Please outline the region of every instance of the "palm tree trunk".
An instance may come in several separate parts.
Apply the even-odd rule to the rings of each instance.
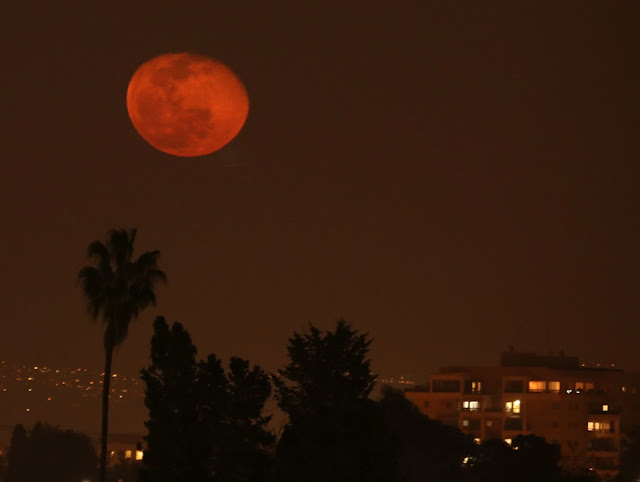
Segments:
[[[99,482],[106,482],[107,452],[108,418],[110,386],[113,345],[110,341],[107,341],[105,349],[106,353],[105,360],[105,365],[103,381],[102,408],[101,444],[100,457]]]

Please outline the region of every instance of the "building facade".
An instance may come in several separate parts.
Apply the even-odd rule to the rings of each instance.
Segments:
[[[502,354],[500,367],[447,367],[432,376],[426,385],[405,392],[406,396],[431,418],[456,427],[480,441],[499,438],[509,443],[519,434],[534,434],[560,446],[563,466],[567,470],[585,468],[595,470],[605,481],[618,474],[621,448],[621,436],[640,420],[640,376],[612,368],[583,367],[576,357],[546,356],[510,351]]]

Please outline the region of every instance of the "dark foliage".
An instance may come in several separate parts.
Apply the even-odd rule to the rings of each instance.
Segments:
[[[389,387],[383,387],[379,403],[395,447],[401,479],[405,482],[455,482],[463,479],[462,462],[475,446],[472,437],[463,434],[458,428],[445,425],[422,414],[417,407],[400,392]]]
[[[479,445],[471,454],[466,465],[467,481],[472,482],[509,482],[516,480],[523,482],[555,482],[561,480],[562,474],[559,467],[560,455],[560,447],[554,444],[548,444],[543,437],[532,435],[519,435],[514,438],[511,446],[500,440],[488,440]]]
[[[290,361],[286,367],[278,372],[276,383],[279,406],[288,416],[289,420],[284,430],[276,451],[275,479],[279,482],[299,481],[320,482],[342,482],[377,481],[391,482],[397,479],[397,469],[393,444],[380,405],[368,399],[375,380],[367,357],[370,341],[366,335],[357,333],[345,321],[339,321],[333,332],[322,332],[311,325],[308,333],[301,334],[295,333],[289,341],[288,352]]]
[[[279,406],[289,417],[292,422],[297,416],[316,412],[321,409],[330,409],[347,405],[357,400],[366,400],[375,384],[375,378],[370,369],[370,361],[366,359],[371,342],[365,334],[358,334],[344,321],[339,321],[334,331],[325,333],[310,325],[309,333],[295,334],[289,339],[288,352],[289,362],[285,368],[279,371],[275,382]]]
[[[602,480],[595,472],[585,468],[584,469],[571,471],[572,472],[563,473],[562,482],[599,482]]]
[[[270,418],[262,416],[262,410],[271,390],[268,375],[257,366],[251,368],[246,360],[231,358],[228,375],[224,370],[220,361],[212,354],[205,360],[196,363],[196,350],[187,331],[178,322],[169,327],[161,316],[155,320],[151,349],[152,366],[141,372],[146,386],[145,404],[149,410],[147,445],[143,462],[142,480],[149,482],[200,482],[257,482],[266,480],[270,465],[267,449],[273,444],[274,436],[265,429]]]
[[[122,343],[127,337],[130,322],[138,318],[140,312],[147,307],[156,303],[155,289],[158,283],[167,281],[165,273],[158,269],[157,262],[160,255],[158,250],[143,253],[134,261],[133,253],[136,230],[115,229],[108,232],[106,242],[94,241],[88,247],[87,254],[94,264],[82,268],[77,276],[81,282],[90,316],[94,319],[100,318],[105,323],[104,347],[109,349]]]
[[[640,426],[634,426],[623,439],[622,454],[620,464],[620,473],[615,482],[636,482],[640,477]]]
[[[138,482],[140,479],[140,472],[142,468],[142,462],[129,459],[120,461],[114,465],[107,468],[107,482]]]
[[[98,458],[94,447],[91,441],[86,435],[45,425],[37,422],[29,434],[22,425],[15,425],[8,455],[8,464],[4,480],[8,482],[63,482],[89,480],[94,480],[98,471]]]

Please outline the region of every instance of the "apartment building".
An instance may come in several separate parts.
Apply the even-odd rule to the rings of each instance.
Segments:
[[[620,461],[621,434],[640,422],[640,375],[627,373],[611,367],[583,367],[577,357],[558,356],[543,356],[511,350],[502,354],[501,365],[492,367],[447,367],[432,376],[426,385],[405,391],[406,396],[429,417],[457,427],[478,441],[499,438],[509,443],[518,434],[536,434],[561,447],[562,463],[565,468],[587,468],[595,470],[605,481],[617,475]]]

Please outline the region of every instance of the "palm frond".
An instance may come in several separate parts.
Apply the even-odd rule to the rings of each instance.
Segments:
[[[93,318],[100,317],[105,324],[105,347],[116,346],[126,339],[130,322],[138,318],[141,311],[147,307],[156,303],[156,287],[159,282],[166,282],[166,274],[158,268],[159,250],[145,252],[134,261],[132,259],[134,242],[137,231],[134,227],[130,230],[122,229],[112,229],[107,234],[105,243],[96,240],[89,246],[88,253],[94,264],[81,269],[78,274],[78,278],[81,282],[87,303],[87,309]]]
[[[160,256],[160,252],[157,250],[146,252],[139,256],[134,263],[138,269],[145,270],[153,269],[157,267],[158,260]]]

